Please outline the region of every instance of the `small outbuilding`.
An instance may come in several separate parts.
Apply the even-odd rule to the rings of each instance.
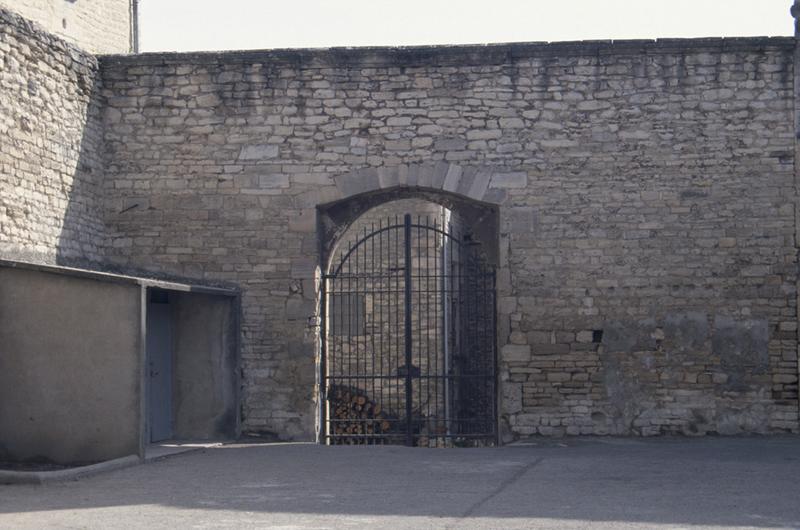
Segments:
[[[0,260],[0,461],[82,464],[135,455],[142,457],[148,444],[165,440],[216,440],[236,437],[238,430],[238,293],[233,290],[167,282],[68,268]]]

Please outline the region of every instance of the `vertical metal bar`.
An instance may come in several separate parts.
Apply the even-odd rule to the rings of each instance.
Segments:
[[[447,235],[445,238],[445,246],[443,250],[442,265],[444,279],[443,283],[444,287],[443,297],[444,301],[444,307],[443,324],[444,328],[443,361],[444,389],[443,387],[444,399],[443,401],[445,425],[445,432],[448,437],[451,433],[450,416],[451,411],[450,402],[450,381],[449,376],[451,349],[451,340],[452,335],[451,330],[452,308],[451,306],[453,297],[452,282],[452,253],[453,247],[451,237],[451,224],[449,216],[443,222],[443,228]]]
[[[458,240],[458,252],[455,266],[454,281],[457,294],[456,305],[458,318],[454,323],[454,331],[455,345],[451,361],[452,389],[453,396],[451,404],[453,418],[454,434],[457,435],[461,433],[461,423],[460,380],[459,376],[462,362],[462,353],[465,347],[464,338],[465,293],[463,291],[463,262],[464,258],[463,249],[463,242],[460,237],[460,233],[455,228],[454,231]]]
[[[378,376],[383,376],[383,359],[384,355],[383,340],[383,308],[384,298],[383,294],[384,284],[383,271],[384,263],[388,266],[388,262],[383,261],[383,240],[384,234],[382,230],[378,236],[378,271],[378,282],[377,301],[379,313],[378,324],[378,337],[379,351],[377,355],[379,366]],[[385,407],[384,394],[385,379],[381,379],[379,383],[379,389],[380,397],[377,401],[380,407]],[[376,440],[376,443],[381,443],[384,435],[382,427],[379,427],[379,431],[381,435],[380,439]],[[379,218],[378,230],[380,231],[382,227],[382,219]],[[375,424],[380,426],[382,422]]]
[[[369,331],[371,350],[371,367],[370,372],[372,375],[371,384],[372,388],[370,397],[373,403],[378,403],[376,392],[376,366],[374,314],[376,299],[378,295],[380,287],[380,281],[379,276],[376,280],[375,255],[375,239],[374,236],[371,242],[372,248],[371,257],[369,286],[368,291],[371,291],[372,296],[370,318],[372,325]],[[374,414],[374,407],[372,422],[368,419],[367,423],[372,427],[372,435],[369,439],[374,442],[375,429]],[[367,312],[366,295],[365,293],[364,310],[364,325],[367,326]],[[371,234],[375,233],[374,220],[371,224]]]
[[[345,368],[345,357],[343,353],[342,342],[342,337],[345,331],[343,312],[343,293],[344,282],[341,277],[345,272],[346,268],[339,268],[334,284],[332,313],[334,317],[335,332],[332,336],[332,343],[333,349],[331,357],[332,364],[336,367],[331,373],[329,380],[332,388],[336,388],[341,390],[341,382],[340,377],[344,374]],[[332,423],[331,427],[334,432],[333,441],[337,444],[342,443],[341,432],[336,432],[341,424],[336,421],[335,410],[333,409],[331,417]]]
[[[401,240],[403,231],[401,218],[397,214],[395,217],[395,223],[397,227],[395,230],[395,257],[398,269],[398,274],[396,275],[395,308],[395,332],[394,336],[396,345],[395,352],[396,373],[398,374],[398,380],[395,387],[396,397],[396,403],[395,408],[398,412],[398,418],[401,410],[405,413],[405,378],[401,383],[400,378],[404,377],[401,367],[405,354],[403,349],[405,344],[402,334],[402,321],[404,313],[402,306],[402,297],[401,292],[404,292],[404,285],[400,286],[404,276],[401,277],[400,272],[405,270],[402,267],[404,256],[404,244]],[[402,425],[398,421],[398,432],[405,434],[406,426]]]
[[[358,395],[362,381],[358,377],[360,373],[359,345],[360,341],[357,319],[356,299],[359,291],[359,277],[360,273],[359,262],[359,258],[362,251],[361,245],[357,243],[358,247],[351,259],[353,263],[354,270],[351,275],[351,283],[348,296],[348,318],[351,330],[349,334],[348,340],[350,347],[350,356],[354,357],[355,365],[355,371],[350,372],[349,386],[354,390],[353,395]],[[349,422],[355,432],[351,433],[351,444],[356,444],[360,443],[359,435],[360,423],[351,404],[351,422]],[[357,230],[355,235],[359,243],[360,236]]]
[[[352,270],[351,259],[353,258],[352,253],[353,244],[350,241],[350,256],[348,257],[346,274],[347,282],[346,294],[342,298],[342,311],[343,315],[347,320],[347,330],[346,339],[347,347],[343,349],[343,354],[347,355],[348,365],[345,382],[346,380],[350,388],[352,381],[351,377],[353,373],[352,334],[351,302],[350,298],[352,293]],[[356,235],[357,238],[357,230]]]
[[[361,331],[359,328],[358,315],[358,298],[360,294],[360,278],[362,273],[359,261],[360,255],[363,255],[365,250],[361,242],[364,240],[359,238],[358,243],[359,247],[352,258],[355,266],[354,278],[356,287],[352,287],[348,296],[349,308],[348,314],[354,331],[350,335],[349,339],[350,345],[355,351],[355,360],[356,366],[355,373],[349,374],[356,377],[350,379],[350,385],[354,390],[355,396],[362,390],[362,381],[359,377],[361,373],[360,357]],[[351,424],[355,424],[355,431],[353,440],[353,444],[360,444],[361,440],[360,436],[362,427],[360,419],[353,409]],[[366,228],[365,226],[361,237],[366,237]],[[355,237],[359,237],[358,230]]]
[[[492,372],[493,390],[492,395],[494,416],[493,421],[494,437],[495,445],[500,445],[499,424],[499,406],[498,363],[497,332],[497,308],[496,271],[492,266],[491,271],[491,294],[492,298],[491,331],[492,363]]]
[[[412,332],[411,309],[412,300],[411,281],[411,218],[410,214],[405,214],[404,219],[404,223],[405,253],[404,257],[405,267],[405,296],[404,300],[405,322],[405,327],[404,331],[405,339],[405,360],[406,366],[405,370],[406,376],[405,384],[406,396],[406,445],[413,446],[412,399],[412,394],[413,390],[412,385],[411,371],[412,359]]]
[[[364,243],[363,262],[363,284],[362,291],[359,295],[357,313],[361,318],[359,324],[359,328],[361,332],[361,341],[363,352],[364,380],[363,389],[366,400],[364,407],[374,398],[374,392],[370,392],[370,380],[366,378],[371,374],[374,378],[374,365],[368,361],[368,343],[367,310],[367,297],[369,292],[375,288],[370,286],[373,282],[372,275],[372,271],[368,266],[368,256],[372,254],[367,250],[371,244],[374,252],[374,239],[371,238]],[[362,419],[363,441],[365,445],[369,442],[367,428],[370,422],[366,415],[362,414]],[[364,231],[364,238],[368,237],[366,225]]]
[[[393,318],[390,318],[390,330],[392,324],[394,328],[394,333],[390,333],[390,350],[392,354],[392,363],[396,366],[390,366],[392,373],[397,375],[398,380],[392,382],[393,400],[391,395],[390,400],[392,407],[399,419],[400,407],[400,386],[399,382],[400,372],[400,327],[399,323],[400,317],[399,299],[400,279],[399,275],[395,273],[391,294],[391,298],[390,309],[393,305]],[[397,268],[400,264],[400,245],[399,238],[400,234],[399,223],[399,218],[396,214],[392,231],[394,234],[394,257]],[[401,428],[398,420],[396,427],[399,433]],[[394,345],[391,344],[393,338]]]
[[[332,390],[336,387],[335,382],[335,376],[341,369],[341,355],[337,355],[337,333],[341,333],[341,324],[339,320],[341,309],[340,305],[341,298],[337,295],[336,291],[339,286],[338,276],[330,278],[330,284],[327,286],[331,294],[330,301],[331,305],[330,309],[331,329],[328,333],[328,350],[329,356],[328,363],[328,377],[327,375],[328,388]],[[328,404],[328,420],[329,444],[337,442],[336,423],[332,421],[334,419],[335,409]],[[333,392],[334,398],[336,400],[336,392]]]
[[[476,273],[480,289],[480,303],[478,310],[480,325],[479,341],[480,343],[479,349],[480,357],[478,366],[483,389],[482,394],[481,415],[486,417],[481,420],[481,427],[482,433],[489,434],[493,434],[493,428],[491,428],[493,413],[491,405],[491,380],[488,375],[490,360],[487,336],[489,331],[487,321],[488,317],[488,313],[487,305],[488,301],[487,277],[482,267],[476,265]]]
[[[343,342],[347,346],[342,348],[342,355],[346,356],[348,363],[347,370],[342,379],[342,383],[346,383],[347,388],[349,393],[352,387],[353,363],[353,348],[352,339],[353,335],[352,322],[351,297],[353,290],[353,267],[352,260],[356,258],[353,254],[353,242],[351,241],[349,245],[350,249],[350,256],[348,257],[346,273],[347,284],[342,297],[342,317],[346,319],[347,327],[345,338]],[[350,421],[343,424],[348,432],[344,433],[343,443],[349,444],[353,443]],[[350,408],[348,410],[346,420],[350,420]],[[357,229],[354,236],[357,240]]]
[[[429,443],[431,439],[435,439],[435,428],[431,423],[431,376],[436,374],[431,373],[430,366],[430,332],[431,310],[430,298],[431,294],[430,283],[431,274],[430,261],[431,246],[430,245],[430,219],[426,215],[425,242],[425,295],[426,321],[425,333],[426,371],[425,386],[426,412]]]
[[[417,322],[416,323],[417,336],[416,347],[417,357],[416,361],[421,371],[422,365],[422,349],[423,345],[422,336],[423,316],[424,312],[422,279],[423,273],[421,266],[422,250],[422,235],[420,227],[422,220],[419,214],[417,220],[416,234],[417,246],[417,268],[414,274],[412,281],[416,281],[417,303],[415,310]],[[422,389],[422,379],[417,380],[417,388],[419,415],[421,421],[423,396]]]
[[[465,302],[466,302],[464,332],[466,340],[461,362],[462,378],[460,385],[461,390],[460,399],[463,403],[460,407],[461,413],[464,417],[462,431],[468,433],[474,432],[474,418],[472,417],[473,397],[475,390],[474,382],[470,378],[462,376],[470,374],[472,367],[472,361],[470,353],[475,351],[474,312],[476,300],[475,295],[471,288],[470,275],[472,255],[471,255],[472,247],[465,241],[466,254],[462,280],[464,284]]]
[[[433,243],[425,259],[425,266],[428,276],[426,297],[433,313],[433,343],[431,343],[431,331],[430,322],[428,326],[428,417],[428,428],[432,432],[428,435],[434,440],[434,447],[439,447],[439,413],[438,409],[439,403],[438,389],[439,385],[439,375],[435,368],[431,370],[431,353],[433,353],[433,362],[437,367],[439,363],[435,360],[439,357],[438,338],[439,323],[438,282],[436,263],[436,256],[438,256],[438,248],[437,239],[440,235],[436,232],[437,220],[434,216],[433,221]],[[431,253],[433,253],[433,267],[431,270]],[[430,278],[433,277],[433,289],[431,289]],[[433,392],[430,391],[433,385]],[[430,236],[431,230],[428,230]]]
[[[479,280],[481,301],[478,312],[480,321],[480,334],[479,338],[481,355],[479,368],[482,379],[482,393],[481,414],[486,417],[481,421],[481,429],[484,434],[492,434],[491,420],[494,414],[491,405],[491,379],[489,378],[490,354],[491,350],[488,344],[488,335],[489,331],[487,321],[489,317],[487,305],[490,302],[488,298],[487,277],[483,268],[479,266],[476,271],[477,276]]]
[[[332,328],[329,334],[329,350],[330,356],[328,364],[328,385],[330,389],[335,389],[335,376],[341,369],[341,355],[337,355],[337,337],[336,333],[341,333],[341,325],[338,319],[341,311],[340,296],[337,296],[336,290],[339,286],[338,276],[332,279],[329,287],[331,291],[331,306],[330,310],[332,318]],[[332,421],[334,417],[335,412],[334,408],[329,406],[328,411],[328,428],[330,435],[330,442],[333,443],[337,442],[336,423]],[[334,398],[337,393],[334,392]]]
[[[324,273],[321,279],[320,316],[320,347],[319,402],[320,440],[324,445],[329,443],[328,401],[327,388],[327,372],[326,368],[327,358],[327,285],[328,281],[327,277]]]
[[[435,373],[434,384],[434,408],[437,442],[437,446],[442,446],[440,438],[442,430],[440,423],[441,421],[439,393],[440,389],[439,378],[441,374],[439,372],[440,342],[442,331],[440,315],[441,301],[440,293],[441,287],[441,282],[439,264],[439,260],[442,248],[438,241],[445,242],[440,233],[435,232],[434,239],[435,248],[433,257],[434,285],[433,291],[434,303],[434,353],[433,360]],[[434,219],[434,230],[438,228],[439,217]],[[441,216],[442,208],[437,215]]]

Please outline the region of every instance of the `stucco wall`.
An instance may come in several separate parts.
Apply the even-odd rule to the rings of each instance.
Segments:
[[[507,438],[532,434],[620,434],[773,432],[797,429],[796,259],[794,218],[793,39],[703,39],[683,41],[163,55],[103,58],[103,94],[108,100],[105,125],[110,158],[105,183],[112,243],[108,259],[116,265],[202,280],[235,282],[243,288],[244,429],[306,439],[313,435],[316,326],[317,206],[377,189],[441,190],[499,206],[501,225],[498,293],[503,429]]]
[[[102,191],[103,152],[100,112],[98,63],[95,58],[34,26],[20,17],[0,9],[0,135],[4,139],[0,143],[0,258],[17,259],[47,263],[96,265],[102,258],[105,235],[100,195]]]
[[[132,51],[132,0],[0,0],[1,6],[39,24],[44,30],[58,36],[88,52],[97,54],[118,53],[127,53]]]
[[[238,379],[235,373],[237,366],[234,304],[231,298],[209,295],[172,292],[169,301],[173,304],[174,370],[174,425],[173,436],[178,439],[230,439],[236,436],[237,420]]]
[[[42,460],[65,464],[101,461],[139,453],[140,389],[140,289],[138,285],[111,283],[44,272],[0,267],[0,460]]]

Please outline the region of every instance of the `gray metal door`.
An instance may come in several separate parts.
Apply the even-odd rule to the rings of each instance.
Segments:
[[[148,423],[150,441],[154,442],[171,438],[172,434],[172,359],[170,313],[170,305],[166,303],[156,303],[152,302],[148,304],[147,321]]]

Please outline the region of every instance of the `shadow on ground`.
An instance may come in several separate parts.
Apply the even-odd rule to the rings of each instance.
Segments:
[[[621,439],[574,439],[562,442],[541,441],[529,446],[488,449],[415,449],[400,447],[326,447],[309,444],[230,446],[211,449],[75,482],[41,487],[23,486],[0,487],[0,527],[29,527],[59,523],[89,527],[130,525],[171,526],[238,526],[252,524],[289,525],[296,528],[367,524],[391,527],[447,526],[455,523],[483,527],[539,526],[554,528],[591,525],[635,526],[800,527],[800,437],[676,439],[639,440]]]

